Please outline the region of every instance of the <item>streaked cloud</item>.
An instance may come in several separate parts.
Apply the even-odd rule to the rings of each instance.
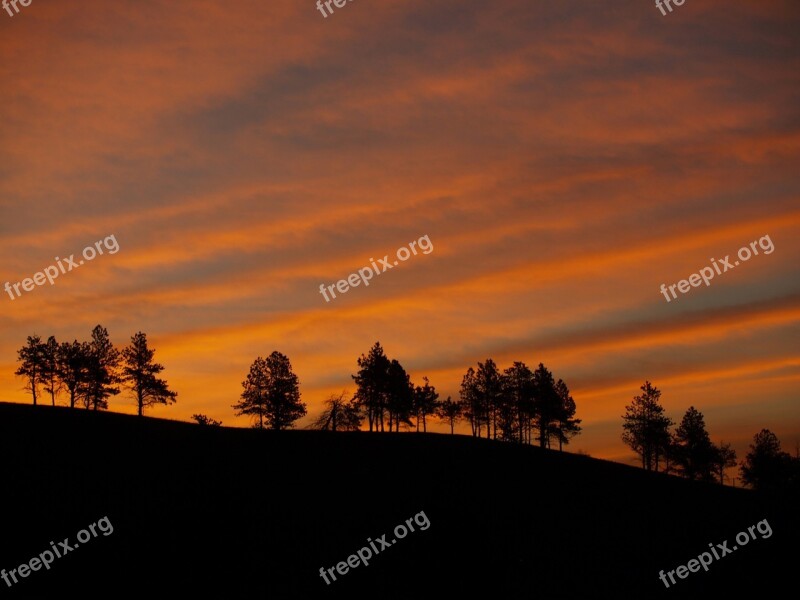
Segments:
[[[646,378],[662,389],[669,414],[677,420],[691,403],[704,412],[713,438],[734,441],[740,455],[752,433],[769,426],[790,447],[800,436],[798,372],[800,217],[800,101],[800,6],[791,0],[689,3],[667,17],[644,2],[405,1],[363,2],[323,20],[311,2],[152,3],[89,1],[73,5],[34,2],[21,16],[0,21],[0,222],[3,282],[20,280],[112,233],[121,249],[1,305],[0,399],[28,401],[13,374],[15,353],[30,333],[84,339],[100,321],[118,346],[145,330],[179,395],[177,404],[152,414],[187,419],[194,411],[244,426],[231,409],[252,359],[277,349],[290,356],[312,415],[328,393],[352,388],[356,358],[378,339],[418,380],[427,374],[443,396],[456,396],[465,368],[491,355],[503,368],[515,360],[543,362],[570,385],[585,427],[573,444],[597,456],[629,460],[619,438],[619,415]],[[327,304],[317,290],[427,234],[435,247]],[[768,234],[776,247],[668,304],[658,290],[668,285]],[[111,407],[133,413],[119,397]]]

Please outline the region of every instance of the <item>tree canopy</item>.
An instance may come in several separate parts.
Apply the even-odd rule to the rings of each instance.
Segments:
[[[255,419],[255,427],[262,429],[266,426],[274,430],[279,430],[292,427],[294,422],[306,414],[306,405],[301,401],[298,377],[294,374],[288,357],[274,350],[267,358],[257,357],[251,366],[247,377],[242,383],[243,390],[240,402],[232,406],[237,410],[237,416],[248,415]]]

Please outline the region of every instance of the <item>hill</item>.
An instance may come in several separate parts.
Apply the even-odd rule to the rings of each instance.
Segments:
[[[0,404],[3,528],[0,568],[10,571],[66,541],[71,548],[79,531],[95,524],[78,547],[8,585],[0,581],[3,597],[37,598],[73,590],[85,597],[159,592],[232,598],[449,598],[467,594],[495,598],[684,598],[771,592],[794,583],[787,565],[798,538],[796,503],[740,489],[697,483],[583,456],[466,437],[435,434],[376,434],[207,428],[188,423],[55,407]],[[735,545],[735,535],[765,519],[773,534],[765,538],[756,529],[748,544],[665,588],[658,571],[675,569],[717,544]],[[368,565],[349,566],[345,561],[362,550]]]

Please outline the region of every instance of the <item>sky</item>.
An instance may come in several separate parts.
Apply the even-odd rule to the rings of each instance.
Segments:
[[[99,322],[119,348],[143,330],[179,401],[146,414],[183,421],[200,412],[236,427],[250,424],[233,411],[251,362],[276,350],[289,356],[308,409],[307,426],[332,392],[352,391],[357,358],[378,340],[419,385],[426,375],[442,397],[456,396],[465,370],[490,357],[503,369],[518,359],[534,368],[540,361],[570,386],[584,430],[567,449],[634,465],[638,460],[620,439],[623,410],[647,379],[662,391],[662,404],[676,422],[692,404],[703,413],[713,441],[731,441],[741,457],[760,428],[773,430],[790,452],[800,440],[800,261],[800,4],[794,0],[688,1],[665,16],[648,0],[581,1],[354,0],[324,17],[311,0],[287,2],[35,1],[12,16],[0,11],[0,285],[19,283],[60,260],[65,271],[26,292],[0,291],[0,401],[31,403],[15,371],[17,353],[28,335],[85,340]],[[319,291],[387,256],[391,268],[327,301]],[[109,400],[112,411],[135,414],[134,400],[126,392]],[[715,277],[696,286],[667,289],[705,268]],[[395,264],[396,250],[414,241],[428,249]],[[97,243],[104,252],[81,264],[82,250]],[[735,265],[741,247],[759,251]],[[63,259],[72,255],[78,267],[70,271]]]

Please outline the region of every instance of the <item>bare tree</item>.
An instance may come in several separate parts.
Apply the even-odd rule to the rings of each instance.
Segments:
[[[344,391],[339,394],[331,394],[324,402],[326,408],[310,427],[311,429],[338,431],[358,431],[361,427],[362,417],[358,406],[354,399],[346,400],[347,392]]]

